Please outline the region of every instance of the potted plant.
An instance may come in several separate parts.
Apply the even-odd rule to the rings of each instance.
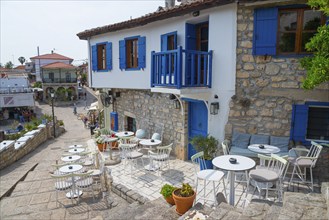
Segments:
[[[194,200],[196,196],[196,193],[188,183],[183,183],[181,188],[179,188],[173,191],[172,195],[175,203],[176,205],[176,212],[180,215],[182,215],[190,209],[193,205]]]
[[[190,141],[191,145],[192,144],[196,151],[200,152],[203,151],[204,153],[204,158],[208,169],[212,169],[213,167],[211,160],[213,159],[217,150],[218,142],[218,140],[212,136],[208,135],[209,136],[196,135],[198,136],[194,136]],[[207,168],[200,167],[201,170]]]
[[[102,136],[97,137],[96,140],[96,141],[99,151],[103,152],[103,150],[104,152],[106,148],[105,137],[101,135]]]
[[[169,204],[174,205],[175,205],[175,203],[173,199],[172,194],[175,189],[177,189],[177,188],[169,184],[166,184],[162,186],[160,193]]]

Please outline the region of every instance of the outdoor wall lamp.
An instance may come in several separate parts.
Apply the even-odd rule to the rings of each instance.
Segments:
[[[215,115],[217,115],[219,111],[219,102],[212,102],[210,106],[210,114]]]

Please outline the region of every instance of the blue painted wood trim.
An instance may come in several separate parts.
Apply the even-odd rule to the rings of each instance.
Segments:
[[[154,57],[155,51],[152,51],[151,54],[151,77],[150,81],[151,79],[150,86],[153,87],[154,87],[154,75],[156,74],[155,70],[155,66],[156,66],[154,62],[155,62],[155,55]]]
[[[211,49],[209,56],[209,72],[208,70],[209,74],[209,80],[208,87],[211,88],[212,86],[212,64],[213,52]]]
[[[177,71],[175,75],[175,79],[177,79],[177,89],[181,89],[182,85],[182,57],[183,56],[182,53],[183,53],[182,46],[180,46],[179,48],[178,46],[177,62],[176,67],[177,65]]]

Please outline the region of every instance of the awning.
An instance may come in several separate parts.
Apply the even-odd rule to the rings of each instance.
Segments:
[[[91,103],[90,107],[92,107],[96,106],[97,107],[98,106],[98,102],[97,101],[93,103]]]
[[[97,110],[98,109],[97,106],[92,106],[87,110],[90,111]]]

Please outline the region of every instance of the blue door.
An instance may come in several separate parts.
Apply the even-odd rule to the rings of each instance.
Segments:
[[[188,121],[188,136],[189,140],[194,137],[194,136],[199,135],[207,136],[208,130],[207,131],[208,125],[208,111],[206,106],[204,102],[202,101],[191,101],[189,102]],[[192,155],[193,155],[197,152],[196,151],[191,144],[188,144],[188,160],[190,160]]]

